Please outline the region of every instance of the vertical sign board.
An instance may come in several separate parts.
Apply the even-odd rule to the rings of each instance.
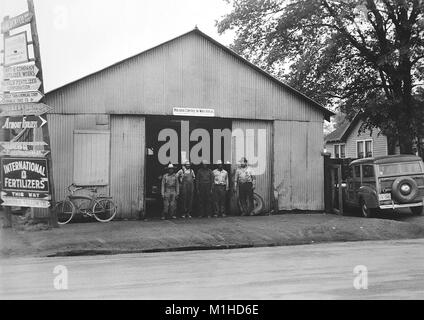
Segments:
[[[27,38],[26,31],[19,33],[12,36],[4,36],[4,66],[10,66],[15,65],[20,63],[24,63],[28,62],[28,53]]]
[[[46,208],[50,206],[49,200],[50,198],[50,188],[47,158],[1,158],[1,172],[2,190],[1,197],[4,202],[2,206],[12,206],[35,207]]]

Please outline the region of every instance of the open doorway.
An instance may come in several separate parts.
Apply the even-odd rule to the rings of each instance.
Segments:
[[[163,149],[171,143],[176,151],[174,157],[170,156],[171,150],[166,152],[174,166],[176,171],[180,170],[182,165],[185,160],[190,160],[195,174],[200,166],[200,159],[204,159],[209,162],[209,166],[212,170],[216,167],[213,163],[218,157],[225,163],[224,167],[230,174],[231,170],[230,158],[231,156],[231,141],[225,143],[225,138],[220,138],[219,141],[214,141],[214,129],[223,132],[232,128],[232,121],[227,119],[209,118],[181,117],[159,116],[146,117],[146,166],[145,170],[146,184],[146,218],[160,218],[162,209],[162,202],[160,191],[162,175],[164,174],[167,163],[159,154],[164,154]],[[195,129],[203,129],[201,132],[209,136],[209,151],[202,148],[198,153],[199,144],[203,139],[199,137],[194,141],[190,141],[199,131]],[[160,141],[160,135],[165,136],[164,131],[168,129],[176,133],[177,141],[171,141],[169,137],[164,141]],[[197,205],[196,197],[194,197],[193,210],[195,216],[197,212]],[[190,152],[194,150],[198,156],[191,157]],[[220,150],[218,153],[216,147],[220,142]],[[201,144],[205,146],[208,144]]]

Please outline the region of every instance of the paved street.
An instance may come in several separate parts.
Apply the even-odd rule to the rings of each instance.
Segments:
[[[17,258],[3,259],[0,264],[0,298],[51,299],[88,298],[111,299],[288,299],[294,298],[307,299],[380,299],[384,298],[397,299],[424,299],[424,240],[398,240],[388,241],[337,243],[249,249],[178,252],[101,256],[54,258]],[[368,290],[356,290],[353,285],[355,275],[352,270],[358,265],[365,265],[368,270]],[[58,265],[64,265],[68,271],[68,290],[54,290],[54,268]]]

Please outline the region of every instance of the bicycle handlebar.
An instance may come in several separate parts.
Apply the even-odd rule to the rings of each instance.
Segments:
[[[73,183],[67,187],[68,192],[71,194],[72,194],[77,191],[84,189],[90,190],[94,192],[95,193],[97,193],[97,187],[78,187]],[[73,189],[73,190],[71,189],[72,187]]]

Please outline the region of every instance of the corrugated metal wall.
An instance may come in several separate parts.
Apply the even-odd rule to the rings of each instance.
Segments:
[[[110,193],[118,207],[118,211],[117,218],[124,218],[135,219],[139,218],[140,211],[144,210],[144,181],[145,147],[145,121],[144,117],[134,116],[111,116],[111,174]]]
[[[109,124],[104,124],[98,125],[96,121],[96,115],[68,115],[48,114],[48,121],[51,144],[52,151],[53,171],[55,192],[56,200],[64,199],[66,193],[65,188],[74,182],[73,170],[74,168],[74,130],[105,130],[109,129]],[[99,188],[99,192],[109,194],[109,187]]]
[[[239,143],[237,146],[236,138],[232,138],[232,162],[233,172],[238,167],[241,157],[246,157],[256,174],[256,187],[255,192],[259,194],[264,200],[265,204],[265,210],[269,211],[272,207],[272,165],[273,137],[273,123],[270,121],[259,121],[235,120],[232,124],[233,133],[238,129],[242,131],[246,141],[242,147]],[[264,135],[261,135],[259,130],[264,130]]]
[[[94,130],[74,130],[74,167],[79,169],[73,172],[73,180],[76,185],[105,186],[109,184],[110,144],[110,131]]]
[[[280,210],[290,210],[294,209],[309,210],[324,210],[324,168],[323,157],[321,154],[323,147],[323,122],[317,122],[275,121],[274,124],[274,163],[274,189],[275,195],[278,200],[278,206]]]
[[[314,121],[323,120],[323,113],[301,98],[273,81],[195,32],[184,36],[62,88],[47,94],[46,100],[48,104],[54,106],[54,113],[82,114],[87,113],[171,115],[173,108],[178,106],[215,109],[216,117],[246,119]]]

